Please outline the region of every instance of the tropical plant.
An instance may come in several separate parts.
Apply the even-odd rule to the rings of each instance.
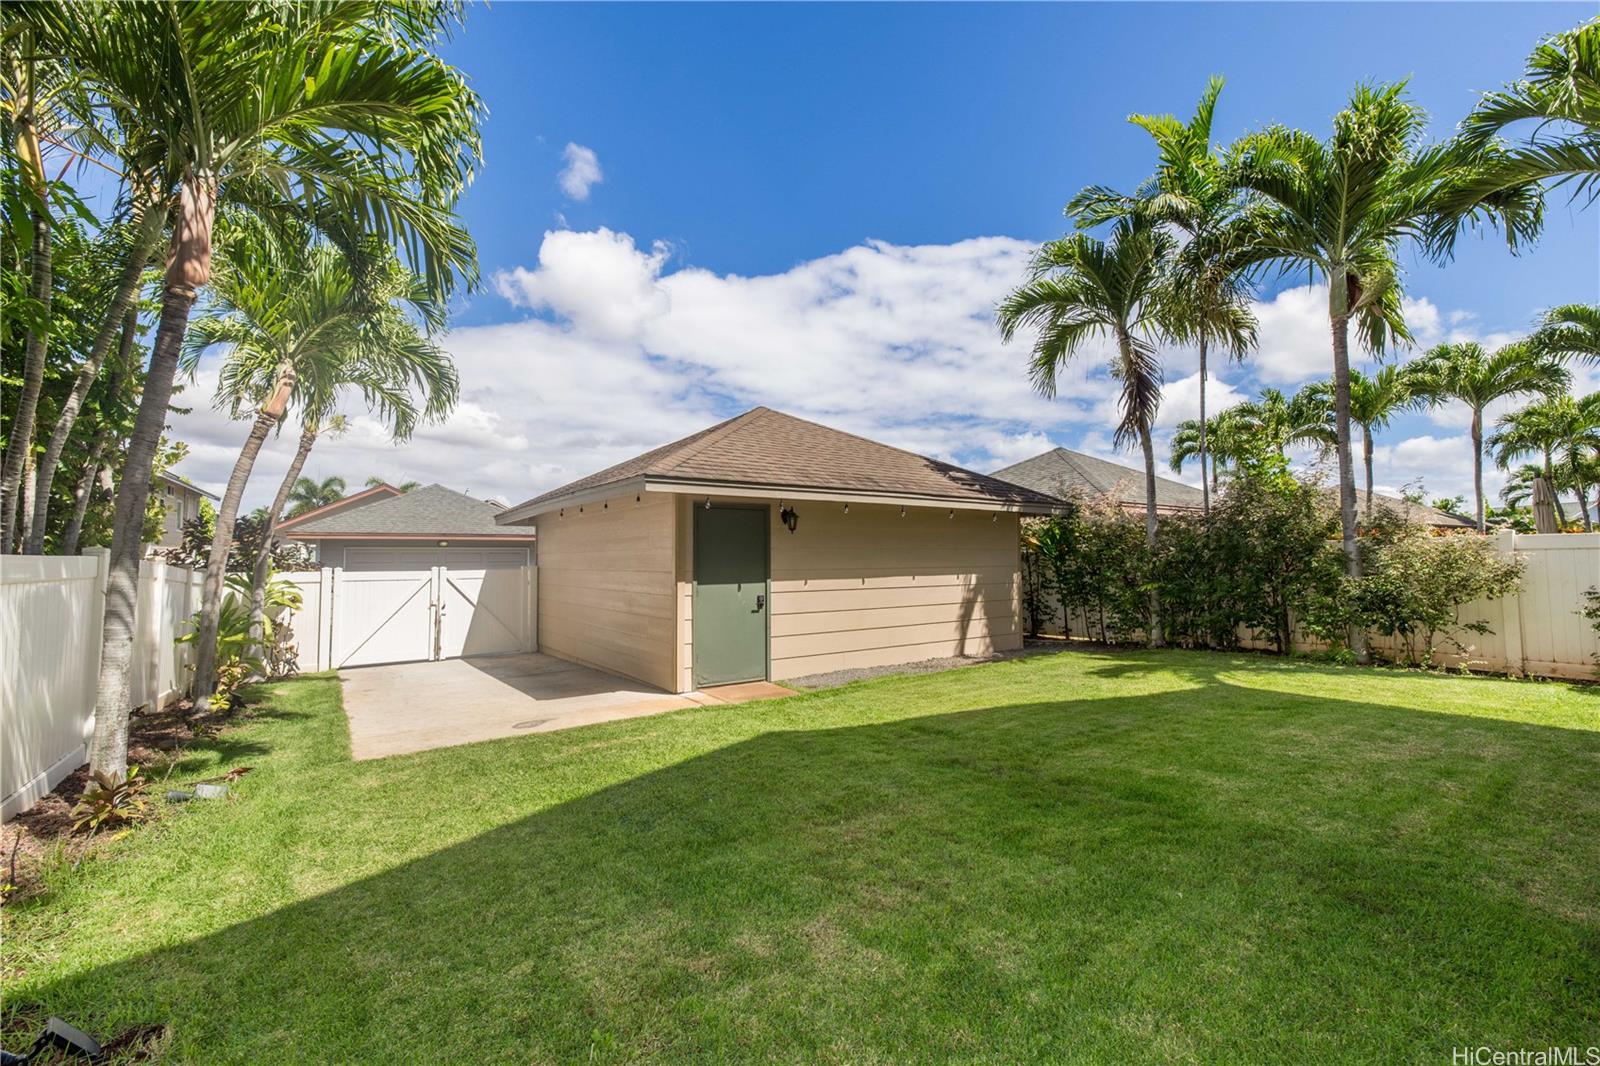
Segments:
[[[1474,464],[1475,522],[1479,532],[1486,531],[1483,486],[1484,409],[1491,403],[1507,398],[1536,393],[1552,394],[1565,388],[1570,376],[1557,360],[1541,355],[1523,342],[1503,346],[1491,354],[1474,341],[1438,344],[1411,365],[1413,394],[1435,407],[1455,399],[1467,405],[1471,413],[1470,434]]]
[[[1194,422],[1195,454],[1201,466],[1202,512],[1210,514],[1212,486],[1207,481],[1209,423],[1206,404],[1209,348],[1214,344],[1239,359],[1254,346],[1256,326],[1242,272],[1218,251],[1217,237],[1239,210],[1240,195],[1221,156],[1211,145],[1213,118],[1224,80],[1213,76],[1187,124],[1170,115],[1134,115],[1128,120],[1148,132],[1158,149],[1157,171],[1129,198],[1104,187],[1086,188],[1067,208],[1084,226],[1094,226],[1115,218],[1133,216],[1178,230],[1186,239],[1174,265],[1181,278],[1173,287],[1170,323],[1182,337],[1198,344],[1199,416]]]
[[[246,215],[224,233],[222,265],[214,280],[212,307],[190,327],[184,350],[184,366],[193,374],[203,353],[221,346],[228,350],[219,378],[217,400],[236,416],[252,405],[256,412],[220,502],[218,530],[206,564],[195,672],[195,698],[202,701],[210,692],[213,636],[231,540],[232,523],[260,448],[292,404],[302,411],[301,465],[344,390],[356,391],[399,441],[409,437],[420,419],[439,419],[454,406],[459,384],[452,362],[427,334],[443,326],[444,310],[387,250],[364,245],[357,261],[328,242],[317,242],[302,227],[279,225],[270,230]],[[299,466],[283,482],[268,514],[255,569],[264,574],[273,532]]]
[[[374,475],[368,477],[364,483],[369,488],[387,485],[397,489],[402,493],[406,493],[422,486],[420,481],[408,480],[397,483],[390,483],[380,476]]]
[[[26,5],[13,13],[67,69],[83,107],[73,115],[173,224],[159,322],[117,493],[91,763],[113,773],[125,766],[134,606],[140,548],[139,530],[151,468],[191,307],[210,279],[212,229],[219,201],[274,219],[302,219],[349,238],[352,223],[403,248],[442,297],[458,273],[473,280],[474,249],[450,213],[478,158],[479,102],[462,77],[430,51],[435,38],[458,14],[451,6],[401,3],[277,4],[262,2],[204,2],[176,5],[87,2]]]
[[[1370,376],[1353,367],[1350,372],[1350,420],[1362,430],[1362,460],[1365,477],[1365,515],[1370,520],[1374,507],[1374,449],[1376,432],[1387,427],[1396,414],[1415,407],[1423,401],[1414,392],[1414,374],[1408,365],[1389,364],[1380,367]],[[1316,388],[1331,409],[1333,398],[1333,382],[1320,383]]]
[[[319,481],[301,475],[295,480],[288,498],[289,505],[286,517],[294,517],[338,501],[344,497],[346,490],[346,480],[337,476],[330,476]]]
[[[1508,470],[1516,460],[1536,454],[1543,465],[1534,468],[1553,489],[1571,489],[1575,491],[1585,512],[1582,517],[1587,529],[1591,524],[1587,511],[1587,482],[1583,477],[1585,456],[1600,453],[1600,392],[1579,400],[1567,395],[1548,397],[1502,416],[1497,423],[1497,431],[1488,441],[1498,466]],[[1559,521],[1565,526],[1566,517],[1557,494],[1556,507]]]
[[[1494,163],[1462,187],[1463,198],[1481,197],[1531,181],[1574,182],[1573,196],[1600,194],[1600,22],[1599,18],[1541,41],[1526,63],[1524,78],[1497,91],[1486,93],[1462,124],[1462,140],[1474,146],[1490,146],[1512,126],[1525,122],[1534,123],[1526,142],[1503,149]]]
[[[1253,202],[1220,237],[1221,251],[1240,265],[1319,271],[1327,281],[1342,540],[1350,577],[1362,574],[1351,447],[1349,332],[1353,324],[1368,350],[1381,353],[1392,342],[1410,339],[1401,312],[1401,288],[1397,258],[1404,243],[1412,242],[1433,259],[1447,258],[1462,227],[1485,220],[1500,225],[1513,245],[1538,233],[1541,203],[1537,185],[1509,184],[1463,205],[1451,201],[1450,194],[1486,166],[1486,151],[1460,142],[1429,149],[1420,145],[1425,120],[1421,109],[1404,97],[1404,86],[1360,86],[1354,91],[1346,108],[1334,118],[1332,135],[1326,143],[1300,131],[1277,127],[1245,137],[1234,147],[1231,180],[1253,195]],[[1356,661],[1366,660],[1365,634],[1353,626],[1348,635]]]
[[[1396,525],[1374,536],[1368,573],[1355,585],[1352,606],[1362,624],[1400,640],[1411,665],[1432,665],[1443,645],[1470,661],[1472,649],[1454,634],[1458,629],[1483,636],[1492,631],[1487,620],[1460,621],[1458,607],[1478,599],[1494,600],[1515,591],[1522,579],[1523,563],[1500,555],[1490,539],[1470,536],[1434,536],[1424,526]]]
[[[1151,430],[1160,401],[1162,370],[1155,348],[1156,338],[1170,336],[1168,316],[1171,300],[1170,266],[1178,244],[1174,236],[1134,216],[1116,221],[1107,242],[1080,233],[1046,243],[1033,257],[1029,280],[1001,301],[997,316],[1002,338],[1009,342],[1020,328],[1037,330],[1030,361],[1033,386],[1046,397],[1055,395],[1058,370],[1077,355],[1091,338],[1106,337],[1115,345],[1110,371],[1120,385],[1120,417],[1113,439],[1120,446],[1137,439],[1143,454],[1146,489],[1145,537],[1153,550],[1157,529],[1155,458]],[[1159,602],[1154,587],[1150,588],[1148,640],[1153,647],[1162,644]]]
[[[222,597],[217,616],[217,635],[213,643],[215,648],[213,697],[224,705],[230,704],[239,686],[253,676],[265,676],[268,668],[255,650],[251,632],[251,621],[247,601],[232,595]],[[175,640],[178,644],[199,646],[201,613],[197,611],[190,617],[190,629]]]
[[[1578,358],[1593,362],[1600,362],[1600,304],[1569,304],[1552,308],[1543,315],[1539,327],[1529,339],[1530,345],[1542,353],[1559,358]]]
[[[112,774],[105,771],[95,771],[91,773],[90,781],[72,811],[74,832],[88,831],[92,833],[107,828],[114,828],[144,820],[150,814],[150,804],[146,794],[147,782],[141,775],[139,766],[132,766],[123,774]]]
[[[1210,492],[1214,497],[1220,489],[1222,471],[1237,469],[1245,461],[1259,457],[1263,452],[1264,445],[1255,431],[1248,407],[1242,410],[1240,405],[1227,409],[1207,419],[1205,438],[1210,464]],[[1185,463],[1201,454],[1201,429],[1197,420],[1189,419],[1176,426],[1170,442],[1170,465],[1173,472],[1181,474]]]

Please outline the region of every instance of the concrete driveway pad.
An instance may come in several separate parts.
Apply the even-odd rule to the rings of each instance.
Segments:
[[[348,668],[339,671],[354,759],[363,760],[527,733],[542,732],[717,703],[731,703],[790,694],[790,690],[763,683],[730,687],[724,692],[698,692],[681,695],[539,653]]]

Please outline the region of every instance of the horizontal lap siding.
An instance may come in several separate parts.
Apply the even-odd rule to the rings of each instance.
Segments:
[[[774,521],[772,538],[771,655],[774,680],[833,670],[887,665],[962,654],[977,655],[1021,647],[1018,565],[1018,522],[1015,516],[911,508],[902,519],[898,507],[853,505],[847,515],[841,504],[798,504],[799,527],[793,535]]]
[[[640,503],[630,496],[565,509],[565,515],[549,514],[538,517],[539,557],[538,634],[541,651],[669,689],[675,688],[673,639],[675,630],[673,505],[671,499],[645,493]]]

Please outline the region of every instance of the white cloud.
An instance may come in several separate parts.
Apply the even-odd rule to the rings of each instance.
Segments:
[[[558,176],[560,186],[566,196],[575,201],[586,201],[593,186],[604,181],[604,176],[596,153],[593,149],[569,141],[563,152],[564,165]]]
[[[461,374],[462,400],[445,425],[423,427],[401,446],[355,404],[346,405],[354,424],[346,438],[319,443],[306,472],[313,477],[341,474],[356,488],[369,475],[443,483],[479,495],[519,500],[682,436],[751,406],[763,404],[918,452],[988,471],[1064,443],[1136,467],[1138,454],[1111,449],[1118,387],[1106,371],[1109,343],[1093,342],[1062,372],[1054,401],[1033,392],[1026,375],[1029,337],[1003,346],[993,324],[993,306],[1023,276],[1031,245],[1007,237],[981,237],[943,245],[903,246],[872,241],[768,275],[740,276],[672,265],[672,249],[661,243],[642,246],[625,232],[548,231],[532,264],[494,275],[494,290],[528,315],[520,321],[458,329],[445,340]],[[1218,411],[1245,398],[1251,373],[1272,384],[1325,376],[1325,305],[1312,290],[1292,290],[1263,305],[1263,354],[1239,366],[1213,362],[1207,408]],[[182,399],[197,408],[172,424],[193,449],[182,470],[211,489],[223,485],[246,428],[203,406],[215,382],[215,357]],[[1470,487],[1470,456],[1464,444],[1429,448],[1432,436],[1407,441],[1399,424],[1381,442],[1380,481],[1397,485],[1424,471],[1432,493]],[[1155,446],[1164,477],[1170,427],[1197,413],[1198,385],[1191,351],[1162,351],[1169,372]],[[246,500],[249,507],[267,502],[294,448],[291,426],[264,450]],[[1417,300],[1414,329],[1431,337],[1471,328]]]

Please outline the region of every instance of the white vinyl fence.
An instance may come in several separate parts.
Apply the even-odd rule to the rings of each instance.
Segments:
[[[381,571],[356,571],[333,568],[281,575],[300,589],[303,606],[278,621],[291,627],[299,671],[310,671],[390,663],[531,652],[537,649],[537,567],[475,568],[440,566]]]
[[[1584,590],[1600,585],[1600,533],[1572,534],[1517,534],[1507,531],[1494,535],[1499,553],[1521,557],[1526,567],[1520,591],[1498,600],[1474,602],[1460,606],[1457,617],[1463,622],[1486,621],[1493,632],[1483,635],[1459,629],[1450,635],[1468,650],[1463,654],[1453,651],[1447,640],[1434,658],[1444,666],[1466,665],[1475,670],[1575,679],[1596,679],[1600,636],[1581,614]],[[1392,637],[1374,635],[1371,646],[1386,657],[1405,659],[1405,649]],[[1296,651],[1321,651],[1327,646],[1298,633],[1293,645]],[[1067,633],[1082,638],[1090,635],[1081,618],[1074,616]],[[1244,647],[1271,648],[1271,640],[1245,638]],[[1061,633],[1062,615],[1058,607],[1049,629]]]
[[[92,548],[81,557],[0,556],[0,786],[0,817],[7,819],[29,808],[87,759],[87,745],[93,731],[104,608],[107,551]],[[175,644],[199,604],[201,578],[186,569],[147,559],[140,566],[131,682],[134,706],[164,704],[186,687],[190,650]]]

